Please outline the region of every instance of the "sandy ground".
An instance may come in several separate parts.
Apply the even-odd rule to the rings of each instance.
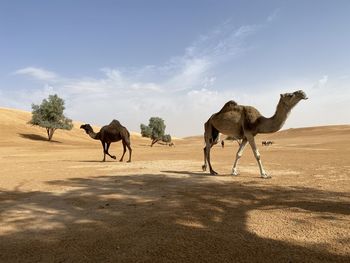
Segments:
[[[134,134],[132,138],[133,163],[122,163],[110,159],[102,164],[102,151],[100,143],[89,138],[79,127],[79,122],[71,132],[57,131],[52,142],[45,141],[45,130],[27,125],[30,113],[0,108],[0,262],[350,262],[350,126],[333,126],[286,130],[272,135],[257,137],[264,167],[273,177],[268,180],[260,179],[257,166],[250,148],[246,149],[239,166],[241,174],[235,177],[229,175],[237,148],[237,142],[226,142],[225,147],[215,146],[212,152],[213,167],[219,172],[220,176],[211,176],[201,171],[203,142],[201,137],[193,137],[175,141],[176,147],[158,145],[149,148],[149,141]],[[113,143],[110,151],[119,157],[122,151],[120,143]],[[259,142],[266,139],[275,141],[272,146],[262,147]]]

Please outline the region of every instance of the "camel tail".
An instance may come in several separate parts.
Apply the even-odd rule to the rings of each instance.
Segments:
[[[219,131],[209,122],[211,121],[207,121],[205,124],[205,131],[204,136],[206,143],[207,141],[211,144],[216,144],[218,142],[219,138]]]
[[[213,141],[211,142],[216,144],[218,142],[219,138],[219,132],[216,128],[212,126],[212,139]]]

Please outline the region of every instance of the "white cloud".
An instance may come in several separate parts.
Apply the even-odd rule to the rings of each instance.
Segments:
[[[174,76],[167,80],[164,84],[169,90],[169,88],[173,91],[178,91],[192,89],[199,85],[201,81],[205,78],[208,71],[211,65],[210,64],[211,62],[206,59],[202,58],[194,58],[192,59],[186,59],[182,64],[180,69],[176,72],[175,72]]]
[[[255,32],[259,27],[258,25],[246,25],[244,26],[240,26],[242,27],[238,28],[234,34],[235,37],[244,37],[251,34]]]
[[[312,85],[312,88],[316,90],[318,89],[322,89],[326,87],[327,87],[328,83],[329,83],[329,79],[328,75],[324,75]]]
[[[246,42],[247,37],[253,34],[259,30],[263,25],[244,25],[239,27],[233,26],[231,21],[227,21],[205,35],[201,35],[193,44],[186,48],[185,58],[204,58],[211,61],[216,62],[220,62],[224,60],[228,60],[234,57],[243,53],[247,49],[249,49],[248,45]]]
[[[268,16],[267,21],[267,22],[271,22],[275,20],[279,17],[281,9],[280,11],[279,7],[278,9],[276,9]]]
[[[161,92],[163,91],[161,87],[158,85],[154,83],[133,83],[130,88],[136,91],[146,91],[157,92]]]
[[[264,116],[269,117],[273,115],[281,93],[290,92],[301,89],[305,91],[310,100],[303,101],[293,110],[283,128],[307,126],[333,124],[350,122],[347,98],[350,98],[350,92],[347,88],[347,79],[339,79],[332,83],[326,75],[322,77],[314,83],[310,82],[293,81],[292,83],[276,83],[274,87],[270,84],[261,87],[260,92],[244,92],[240,90],[220,90],[203,85],[203,81],[215,81],[214,76],[194,81],[197,87],[186,90],[175,91],[167,86],[167,82],[144,82],[134,81],[132,77],[125,73],[119,72],[116,76],[109,70],[102,78],[89,78],[78,80],[65,79],[64,83],[53,85],[44,84],[43,88],[30,93],[26,91],[3,95],[7,97],[7,101],[12,100],[11,107],[23,108],[23,104],[30,106],[32,102],[38,103],[50,94],[57,93],[66,100],[67,115],[71,118],[85,122],[101,125],[107,123],[112,119],[118,119],[131,130],[138,131],[140,123],[147,123],[149,118],[153,116],[160,116],[166,121],[167,131],[175,136],[185,136],[203,133],[203,124],[213,113],[218,111],[229,100],[233,100],[243,105],[251,105],[257,108]],[[320,83],[327,85],[327,89],[315,89],[314,86]]]
[[[326,75],[324,75],[319,81],[318,79],[318,83],[317,81],[316,87],[321,88],[325,86],[327,84],[328,80],[328,76]]]
[[[14,72],[14,74],[23,75],[27,75],[39,80],[47,81],[51,81],[57,79],[58,77],[59,76],[55,73],[41,68],[31,67],[27,67],[18,70]]]

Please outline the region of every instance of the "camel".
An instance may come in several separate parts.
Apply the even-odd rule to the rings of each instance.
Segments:
[[[108,151],[111,143],[116,142],[121,140],[123,145],[123,153],[120,160],[121,163],[126,152],[126,146],[129,151],[129,160],[126,162],[131,162],[131,156],[132,150],[130,144],[130,134],[126,128],[120,124],[120,122],[114,119],[110,124],[102,127],[98,133],[95,133],[92,128],[89,124],[84,124],[79,127],[82,129],[84,129],[87,134],[92,138],[96,140],[100,140],[102,144],[104,157],[102,161],[105,162],[106,154],[112,158],[116,160],[116,156],[110,155]]]
[[[269,118],[263,117],[255,107],[239,105],[234,101],[228,101],[219,112],[213,114],[205,124],[205,130],[204,137],[205,141],[204,154],[204,164],[202,168],[204,172],[207,167],[207,161],[210,169],[210,174],[214,175],[218,174],[212,168],[210,160],[210,148],[218,142],[219,134],[220,133],[242,140],[240,144],[232,170],[232,175],[238,175],[237,164],[243,153],[245,146],[249,142],[259,166],[261,178],[271,178],[264,169],[260,158],[260,154],[257,148],[254,137],[259,133],[271,133],[276,132],[281,129],[293,107],[297,105],[299,101],[308,99],[306,95],[303,91],[299,90],[292,93],[281,94],[276,110],[275,114]]]
[[[268,146],[273,144],[275,142],[271,141],[262,141],[262,146]]]

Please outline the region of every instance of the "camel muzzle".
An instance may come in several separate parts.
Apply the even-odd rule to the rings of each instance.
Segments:
[[[301,97],[301,99],[307,100],[308,98],[305,92],[301,90],[294,92],[294,94]]]

